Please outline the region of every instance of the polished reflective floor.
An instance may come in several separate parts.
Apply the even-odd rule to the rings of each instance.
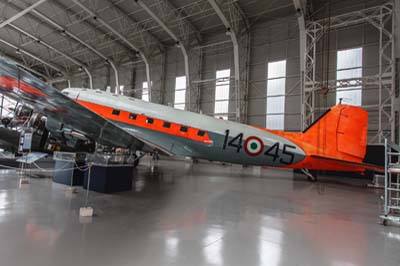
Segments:
[[[80,189],[77,194],[70,194],[63,185],[53,183],[50,179],[31,179],[29,185],[19,185],[19,179],[14,171],[0,171],[0,265],[9,266],[85,265],[102,266],[138,266],[178,265],[187,266],[208,265],[251,266],[255,265],[356,266],[400,266],[400,227],[392,226],[385,227],[379,224],[380,204],[380,191],[365,188],[364,181],[341,178],[322,178],[316,183],[310,183],[301,176],[295,176],[290,172],[259,168],[186,163],[182,161],[160,161],[152,168],[145,162],[137,168],[133,191],[108,195],[90,192],[89,205],[94,208],[95,216],[91,219],[79,219],[79,208],[85,204],[85,192]]]

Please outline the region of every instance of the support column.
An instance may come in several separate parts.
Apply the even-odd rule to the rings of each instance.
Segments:
[[[236,101],[236,111],[235,113],[237,122],[241,122],[241,107],[240,109],[241,101],[241,97],[242,93],[240,87],[240,72],[239,45],[237,33],[240,18],[240,14],[237,10],[236,6],[233,6],[233,3],[229,3],[229,9],[231,17],[235,17],[234,22],[236,24],[232,24],[222,10],[218,3],[214,0],[208,0],[208,1],[226,28],[227,32],[230,36],[233,44],[234,62],[234,72]]]
[[[395,101],[394,105],[395,109],[395,120],[394,124],[395,128],[395,143],[400,144],[400,96],[399,98],[400,90],[400,0],[394,0],[394,23],[393,21],[394,28],[393,33],[394,37],[394,41],[395,71]]]
[[[299,49],[300,55],[300,87],[302,92],[301,95],[301,101],[302,105],[301,110],[301,118],[303,122],[301,124],[302,130],[305,130],[306,125],[307,125],[305,117],[304,96],[305,86],[304,81],[305,83],[306,60],[306,53],[307,35],[304,15],[305,11],[305,7],[306,3],[302,4],[301,0],[292,0],[295,7],[299,28],[299,41],[300,51]]]
[[[136,4],[140,6],[158,25],[175,41],[177,46],[181,49],[183,55],[186,80],[186,91],[187,89],[186,98],[188,99],[188,103],[186,106],[186,110],[189,106],[190,111],[191,101],[190,103],[191,95],[191,83],[189,62],[188,49],[187,44],[188,46],[189,32],[189,25],[188,25],[181,20],[181,25],[182,31],[179,37],[165,22],[161,19],[166,17],[165,13],[163,13],[167,11],[165,10],[152,11],[157,8],[150,8],[147,4],[140,0],[134,0]],[[164,3],[157,2],[159,9],[166,8],[168,7]]]

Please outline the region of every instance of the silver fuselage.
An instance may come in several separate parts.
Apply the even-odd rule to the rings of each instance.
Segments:
[[[175,134],[168,134],[128,123],[123,123],[116,119],[112,121],[133,135],[140,139],[147,140],[166,150],[175,155],[206,159],[215,161],[219,161],[252,165],[271,166],[285,166],[297,163],[301,161],[305,158],[305,152],[297,145],[285,138],[272,133],[265,130],[239,123],[219,119],[209,116],[187,111],[180,110],[167,106],[144,101],[135,98],[118,95],[98,90],[91,90],[76,88],[68,88],[62,92],[75,101],[81,101],[93,103],[97,105],[104,106],[174,123],[203,130],[207,132],[212,142],[206,143],[192,140],[187,138],[183,138]],[[248,138],[254,138],[262,141],[262,147],[254,151],[261,151],[252,153],[251,147],[255,146],[257,149],[257,142],[252,146],[248,144],[249,148],[245,149],[244,145]]]

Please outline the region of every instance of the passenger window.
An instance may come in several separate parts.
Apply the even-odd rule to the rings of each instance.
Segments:
[[[166,128],[170,128],[171,127],[171,123],[169,122],[164,121],[163,123],[163,127]]]
[[[183,132],[188,132],[188,127],[184,126],[181,126],[180,131]]]
[[[129,119],[134,120],[136,120],[137,116],[136,114],[130,113],[129,115]]]
[[[146,121],[147,124],[153,124],[154,123],[154,119],[152,118],[147,118]]]
[[[197,135],[202,137],[205,136],[205,131],[199,130],[197,134]]]
[[[119,116],[120,114],[120,110],[114,109],[112,111],[112,115],[114,115]]]

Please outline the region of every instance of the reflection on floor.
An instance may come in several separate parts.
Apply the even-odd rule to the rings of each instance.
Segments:
[[[354,266],[400,265],[400,228],[395,226],[385,227],[379,224],[380,202],[379,196],[381,192],[365,188],[360,180],[349,180],[342,178],[323,179],[317,183],[310,183],[300,176],[293,177],[291,172],[266,169],[259,171],[251,167],[229,166],[186,163],[182,161],[159,161],[152,171],[146,162],[138,167],[133,191],[110,195],[90,193],[90,205],[94,208],[96,216],[89,220],[78,219],[79,208],[84,204],[84,191],[80,189],[77,195],[65,193],[65,186],[53,183],[48,179],[32,179],[30,184],[20,187],[17,175],[12,171],[0,171],[0,253],[1,265],[14,266],[81,265],[111,266],[138,265],[142,266],[173,265],[197,266],[210,265],[248,266],[257,265]]]

